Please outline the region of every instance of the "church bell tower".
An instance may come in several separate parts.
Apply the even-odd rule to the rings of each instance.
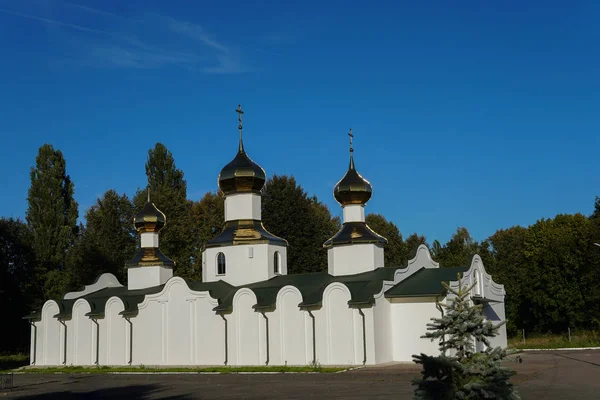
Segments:
[[[334,276],[354,274],[370,271],[384,266],[384,245],[387,244],[387,240],[372,230],[365,222],[365,207],[372,194],[372,185],[359,174],[355,167],[353,153],[353,134],[351,129],[349,133],[350,141],[350,162],[348,170],[344,176],[337,184],[334,189],[334,196],[343,208],[343,224],[341,229],[331,238],[322,245],[327,249],[328,257],[328,273]]]
[[[204,282],[208,282],[222,280],[236,286],[266,280],[278,275],[287,274],[287,241],[268,232],[262,224],[261,215],[261,191],[266,181],[265,171],[246,154],[243,143],[242,132],[242,109],[239,105],[237,109],[238,116],[239,142],[238,151],[234,159],[223,168],[219,175],[218,184],[225,197],[224,211],[225,219],[223,230],[218,236],[207,242],[202,257],[202,277]]]

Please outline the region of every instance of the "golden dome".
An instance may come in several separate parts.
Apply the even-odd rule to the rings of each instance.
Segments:
[[[356,204],[365,205],[372,196],[372,185],[356,171],[352,154],[351,152],[349,169],[344,176],[337,184],[334,189],[334,197],[342,206]]]
[[[164,227],[166,223],[166,219],[165,214],[160,211],[148,198],[148,201],[142,209],[134,218],[134,225],[136,229],[139,233],[150,232],[158,232]]]
[[[219,175],[218,184],[221,190],[225,195],[237,193],[260,193],[266,181],[266,175],[264,170],[257,164],[248,157],[244,150],[242,138],[242,116],[244,113],[241,108],[241,104],[237,106],[239,107],[235,110],[238,114],[238,127],[240,135],[238,152],[234,159],[223,168]]]
[[[218,183],[220,189],[226,195],[236,193],[260,193],[266,181],[266,175],[264,170],[257,164],[248,157],[244,150],[242,141],[240,140],[239,151],[233,160],[224,167],[219,174]]]

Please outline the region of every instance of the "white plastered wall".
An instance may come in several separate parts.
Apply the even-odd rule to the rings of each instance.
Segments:
[[[250,289],[244,288],[236,292],[233,299],[233,311],[225,317],[229,320],[229,335],[228,340],[230,365],[264,365],[266,361],[266,356],[261,357],[261,355],[266,354],[266,340],[261,333],[265,324],[263,316],[252,308],[257,302],[255,294]]]
[[[296,287],[290,286],[285,286],[279,290],[276,300],[276,307],[274,311],[266,314],[269,319],[270,327],[270,365],[308,365],[312,359],[312,322],[306,311],[301,310],[298,306],[302,301],[302,296],[300,292]]]
[[[224,213],[225,221],[242,220],[261,220],[261,196],[253,193],[239,193],[225,196]]]
[[[277,250],[280,255],[280,274],[283,275],[287,274],[287,248],[284,246],[280,246],[264,243],[253,245],[236,245],[211,248],[206,249],[203,254],[203,269],[202,274],[204,282],[210,282],[222,280],[236,286],[267,280],[275,276],[274,269],[274,254]],[[222,252],[225,256],[226,262],[226,273],[223,275],[217,275],[217,254]]]
[[[133,343],[134,354],[132,364],[159,365],[218,365],[224,363],[225,353],[224,322],[212,309],[218,305],[218,301],[210,296],[208,292],[197,292],[190,290],[183,278],[175,277],[168,281],[160,293],[146,296],[145,300],[139,305],[138,315],[132,319],[134,336]]]
[[[328,273],[334,276],[358,274],[364,272],[371,271],[384,266],[384,250],[382,246],[376,244],[364,243],[362,244],[351,244],[334,246],[328,249]]]
[[[440,311],[436,308],[435,298],[428,298],[403,298],[391,299],[391,311],[393,346],[393,360],[398,361],[407,362],[412,361],[412,355],[423,353],[430,355],[434,355],[439,354],[438,342],[432,342],[428,339],[421,338],[427,331],[426,324],[431,322],[431,317],[441,317]]]
[[[95,335],[96,327],[88,316],[84,315],[91,311],[89,303],[83,299],[79,299],[73,304],[72,316],[74,329],[72,332],[72,336],[67,335],[67,341],[74,340],[74,354],[73,365],[92,365],[95,361]]]
[[[124,303],[117,297],[111,297],[107,302],[105,308],[105,316],[103,320],[99,320],[101,323],[100,363],[107,365],[126,365],[128,362],[128,346],[129,332],[126,320],[118,314],[124,310]]]
[[[350,290],[343,284],[338,282],[334,282],[327,286],[323,293],[322,308],[313,311],[316,321],[317,361],[324,365],[347,365],[358,364],[357,359],[355,339],[357,336],[355,320],[355,315],[359,318],[357,310],[349,308],[347,303],[351,298]]]
[[[131,290],[141,289],[163,285],[167,281],[173,276],[173,272],[172,268],[161,266],[141,266],[139,267],[131,267],[127,269],[128,279],[128,289]]]
[[[62,355],[61,350],[63,346],[61,342],[61,334],[62,326],[54,316],[59,313],[59,306],[55,301],[49,300],[43,305],[40,321],[36,322],[37,330],[36,357],[36,365],[60,365],[62,362]]]
[[[364,205],[355,204],[357,205],[347,205],[343,207],[343,219],[344,223],[349,222],[365,222],[365,216]]]
[[[375,298],[375,306],[373,307],[374,321],[374,329],[375,363],[384,363],[393,361],[393,336],[392,327],[391,302],[382,295]]]

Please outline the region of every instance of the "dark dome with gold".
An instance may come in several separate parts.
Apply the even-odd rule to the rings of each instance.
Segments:
[[[225,195],[237,193],[259,193],[265,184],[266,178],[265,171],[257,164],[248,157],[244,150],[242,141],[240,140],[239,150],[235,158],[222,169],[219,175],[218,184],[220,189]]]
[[[372,196],[372,185],[356,171],[352,154],[350,155],[350,164],[349,169],[345,175],[337,184],[334,189],[334,197],[342,206],[356,204],[365,205]]]
[[[163,228],[166,223],[166,217],[152,202],[148,201],[139,213],[135,215],[134,220],[134,225],[136,229],[139,233],[150,232],[159,232]]]

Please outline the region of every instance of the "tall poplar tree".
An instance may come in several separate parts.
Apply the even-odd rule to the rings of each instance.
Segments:
[[[66,162],[61,151],[56,149],[50,144],[45,144],[39,148],[35,166],[30,171],[31,184],[28,193],[28,208],[26,214],[26,221],[32,233],[32,246],[36,255],[38,284],[44,288],[44,295],[47,296],[58,282],[64,282],[64,276],[60,275],[60,271],[64,270],[67,252],[75,240],[77,233],[78,204],[74,199],[74,185],[66,171]]]
[[[192,269],[192,262],[194,254],[194,248],[193,225],[190,214],[191,204],[187,199],[187,187],[183,171],[177,168],[172,154],[163,143],[158,143],[148,151],[148,158],[145,166],[148,183],[146,188],[138,190],[134,198],[136,212],[142,208],[147,200],[147,189],[150,193],[151,201],[165,214],[167,223],[160,233],[160,248],[165,255],[176,262],[175,274],[187,278],[196,278],[199,272]]]

